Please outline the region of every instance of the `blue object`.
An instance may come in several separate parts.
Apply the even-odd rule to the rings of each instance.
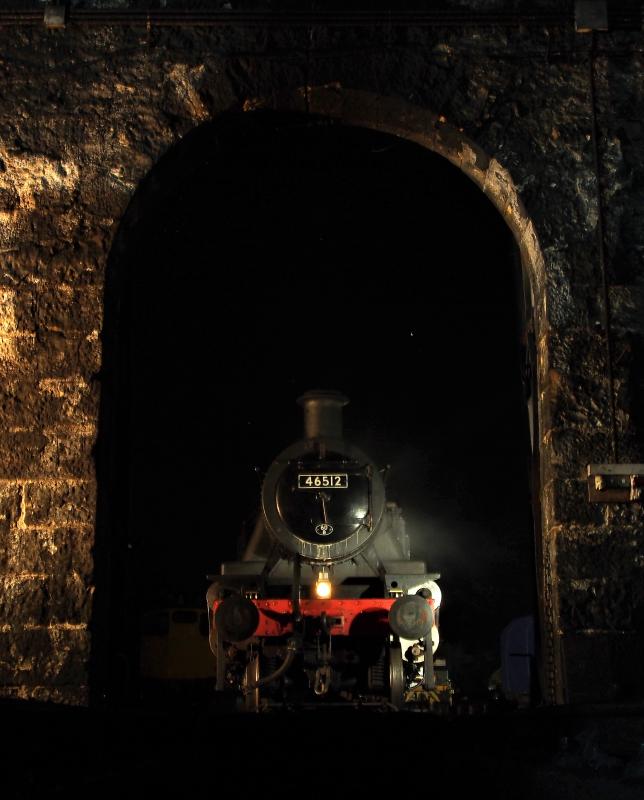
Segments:
[[[501,634],[501,672],[503,691],[506,697],[521,695],[529,695],[531,691],[535,652],[535,624],[534,617],[530,615],[514,619],[504,628]]]

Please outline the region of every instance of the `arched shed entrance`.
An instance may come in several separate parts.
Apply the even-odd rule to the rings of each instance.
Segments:
[[[546,355],[542,345],[545,322],[544,267],[534,227],[523,208],[516,189],[507,171],[443,118],[396,100],[330,86],[310,87],[267,100],[248,100],[241,109],[250,119],[273,111],[289,125],[303,120],[367,131],[412,142],[442,157],[467,175],[496,207],[515,240],[520,255],[523,308],[524,347],[529,365],[535,366],[528,380],[530,387],[529,409],[533,452],[533,478],[539,606],[543,655],[544,692],[552,702],[560,696],[561,686],[553,635],[556,597],[551,551],[541,532],[541,486],[545,484],[540,458],[540,422],[545,415],[537,400],[542,398],[540,378],[546,369]],[[132,234],[145,220],[149,198],[171,191],[172,183],[165,181],[184,156],[171,165],[168,154],[150,173],[135,196],[123,220],[112,253],[106,293],[105,363],[115,382],[104,392],[102,435],[106,444],[99,505],[99,529],[103,534],[97,550],[111,549],[111,574],[104,575],[104,586],[121,579],[132,537],[125,521],[131,512],[132,480],[123,470],[126,439],[133,433],[122,425],[130,399],[123,381],[122,346],[128,335],[122,322],[145,307],[140,296],[135,310],[122,292],[128,281],[127,268],[135,268],[130,245]],[[216,527],[217,504],[202,496],[188,499],[184,494],[179,503],[202,503],[210,526]],[[236,135],[235,113],[213,122],[229,140]],[[185,270],[193,281],[190,265],[178,265],[177,279],[185,279]],[[166,332],[161,337],[168,348],[173,334]],[[120,530],[120,540],[114,550],[113,531]],[[167,319],[171,321],[176,309],[167,307]],[[164,376],[160,376],[158,391],[163,391]],[[240,286],[248,287],[250,279],[242,278]],[[130,591],[137,592],[130,574]],[[199,129],[185,139],[201,136]],[[112,621],[113,627],[121,625],[124,619]],[[112,502],[116,493],[121,500]],[[163,224],[172,225],[170,217]],[[169,233],[159,229],[159,236]],[[226,423],[216,418],[214,424]],[[217,313],[226,314],[224,307]],[[176,525],[182,525],[178,515]]]

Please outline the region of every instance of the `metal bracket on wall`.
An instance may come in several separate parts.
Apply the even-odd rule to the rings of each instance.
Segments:
[[[631,502],[644,500],[644,464],[590,464],[588,468],[588,489],[590,502]]]
[[[575,5],[575,29],[577,33],[588,33],[594,31],[604,31],[608,30],[608,19],[607,0],[576,0]]]
[[[65,28],[67,19],[67,12],[68,8],[66,4],[56,4],[54,5],[47,5],[44,10],[44,24],[47,29],[60,29]]]

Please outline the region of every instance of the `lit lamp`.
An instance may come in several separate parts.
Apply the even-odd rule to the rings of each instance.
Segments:
[[[320,599],[330,599],[332,592],[332,583],[331,583],[328,571],[321,569],[318,573],[314,588],[316,596]]]

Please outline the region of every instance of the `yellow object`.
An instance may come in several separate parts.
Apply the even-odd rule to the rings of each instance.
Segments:
[[[215,677],[214,661],[208,644],[208,615],[204,609],[170,608],[150,612],[143,617],[140,656],[141,677],[145,679],[168,680],[195,680]]]

